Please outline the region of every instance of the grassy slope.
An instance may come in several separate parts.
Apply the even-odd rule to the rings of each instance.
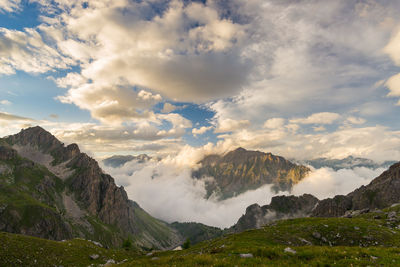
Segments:
[[[0,232],[0,266],[86,266],[93,264],[104,264],[107,260],[112,259],[118,262],[125,260],[131,260],[137,257],[137,252],[131,251],[107,249],[102,248],[88,241],[79,239],[75,239],[62,242],[43,239],[21,235]],[[96,254],[100,257],[95,260],[89,259],[91,254]]]
[[[219,237],[223,235],[224,231],[219,228],[215,227],[208,226],[200,223],[188,222],[183,223],[177,222],[173,222],[175,223],[169,224],[178,231],[185,239],[189,239],[191,244],[196,244],[202,241],[213,239]]]
[[[390,266],[400,266],[400,231],[393,227],[396,223],[388,227],[386,219],[387,213],[369,213],[352,219],[344,218],[307,218],[284,220],[257,230],[252,230],[237,234],[230,235],[200,243],[187,250],[175,252],[158,252],[149,257],[144,255],[129,262],[123,266],[241,266],[252,266],[256,265],[265,266],[348,266],[375,266],[379,265]],[[240,258],[241,253],[252,253],[254,258]],[[290,247],[295,250],[296,254],[284,252],[285,247]],[[392,208],[384,211],[386,212],[395,210],[399,212],[400,208]],[[373,219],[375,215],[380,215],[383,219]],[[307,241],[313,244],[307,245]],[[314,234],[319,233],[320,237]]]
[[[202,242],[186,250],[179,251],[156,252],[148,256],[131,251],[119,250],[107,250],[99,248],[86,241],[80,240],[75,240],[64,242],[57,242],[11,234],[0,233],[0,266],[9,266],[19,260],[25,265],[30,265],[36,261],[41,266],[47,266],[51,263],[66,266],[86,266],[92,263],[98,264],[112,258],[117,261],[128,260],[121,266],[259,266],[352,266],[375,266],[379,265],[390,266],[400,266],[400,231],[395,226],[398,222],[389,225],[386,220],[388,211],[394,211],[400,212],[400,207],[385,210],[385,213],[369,213],[351,219],[345,218],[307,218],[284,220],[257,230],[252,230],[241,233],[224,236],[213,240]],[[101,259],[94,261],[89,259],[89,255],[94,253],[101,255]],[[240,258],[241,253],[252,253],[254,258]],[[284,252],[285,247],[290,247],[295,250],[296,254]],[[373,219],[379,214],[382,219]],[[318,232],[320,237],[314,234]],[[307,245],[308,241],[313,245]]]

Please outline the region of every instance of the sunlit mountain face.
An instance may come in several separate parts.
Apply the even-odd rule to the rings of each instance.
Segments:
[[[397,0],[379,1],[354,1],[237,0],[227,1],[147,0],[143,1],[113,0],[74,1],[56,0],[0,0],[0,137],[17,133],[23,128],[39,125],[66,144],[78,143],[82,150],[99,161],[111,157],[116,165],[101,166],[112,174],[118,185],[124,185],[129,196],[158,218],[171,222],[175,220],[192,220],[218,226],[230,226],[250,203],[267,204],[275,194],[297,194],[310,193],[322,198],[348,193],[377,176],[386,163],[400,160],[400,52],[400,5]],[[284,174],[280,168],[261,165],[262,160],[245,161],[239,156],[238,163],[224,162],[216,167],[210,162],[209,170],[196,178],[192,174],[204,169],[204,160],[211,157],[223,158],[239,147],[261,153],[269,153],[303,165],[304,171],[292,175],[287,167]],[[209,189],[213,182],[221,181],[218,187],[225,197],[216,197]],[[232,192],[223,187],[232,175],[238,177]],[[291,183],[282,187],[274,178],[289,179]],[[216,216],[224,210],[233,216],[227,219]],[[276,181],[248,184],[248,178],[254,181]],[[170,212],[161,204],[168,205]]]

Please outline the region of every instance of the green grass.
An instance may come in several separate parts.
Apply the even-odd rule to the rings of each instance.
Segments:
[[[5,233],[0,232],[0,266],[86,266],[93,264],[97,265],[104,264],[107,260],[112,259],[118,262],[125,260],[133,260],[139,255],[138,252],[132,251],[109,249],[102,248],[88,241],[79,239],[75,239],[62,242],[48,240],[32,237],[20,235]],[[91,254],[96,254],[100,257],[95,260],[89,259]]]
[[[386,220],[388,211],[400,211],[400,206],[387,209],[382,213],[374,212],[360,215],[355,218],[305,218],[285,220],[270,224],[260,229],[246,231],[242,233],[226,235],[212,240],[201,242],[183,251],[155,251],[148,256],[143,252],[132,250],[127,251],[123,249],[109,250],[98,247],[89,242],[82,240],[74,240],[63,242],[58,242],[5,233],[0,234],[0,266],[11,266],[19,260],[16,265],[24,265],[29,266],[36,260],[39,266],[46,266],[50,263],[66,266],[87,266],[91,264],[103,264],[109,259],[113,259],[117,262],[126,261],[119,266],[353,266],[400,266],[400,231],[388,224]],[[102,255],[99,259],[94,261],[88,257],[92,254]],[[253,258],[241,258],[239,254],[251,253]],[[285,252],[287,247],[294,249],[296,254]],[[373,219],[380,213],[381,219]]]

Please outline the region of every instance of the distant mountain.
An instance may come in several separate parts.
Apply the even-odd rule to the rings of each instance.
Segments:
[[[126,163],[131,161],[135,161],[139,163],[144,163],[150,160],[152,158],[145,154],[141,154],[136,156],[130,155],[114,155],[110,157],[103,160],[101,161],[103,162],[105,166],[114,167],[112,168],[117,168],[122,166]]]
[[[181,243],[183,239],[178,232],[167,224],[154,218],[147,213],[136,203],[129,199],[123,187],[118,187],[111,176],[104,173],[95,160],[80,151],[76,144],[65,146],[52,135],[40,127],[31,127],[15,135],[0,139],[0,231],[24,234],[56,240],[69,239],[73,237],[80,237],[97,241],[107,246],[120,246],[124,240],[130,238],[137,247],[158,248],[171,248]]]
[[[350,216],[371,210],[387,208],[394,204],[400,203],[400,162],[393,165],[386,171],[372,181],[367,186],[362,186],[347,195],[338,195],[333,198],[319,200],[312,195],[294,196],[283,196],[273,197],[270,205],[261,206],[254,204],[248,207],[245,213],[230,230],[235,232],[239,232],[247,229],[258,228],[269,222],[285,218],[308,217],[333,217]]]
[[[207,177],[213,177],[213,179],[206,179],[207,198],[216,193],[221,199],[229,198],[249,190],[256,189],[265,184],[272,184],[275,191],[286,191],[291,189],[293,185],[297,183],[309,173],[310,169],[304,166],[294,164],[282,157],[276,156],[270,153],[265,153],[258,151],[249,151],[242,148],[239,148],[224,155],[208,155],[199,162],[201,167],[199,169],[192,172],[192,176],[197,179]]]
[[[353,157],[354,156],[350,156],[343,159],[335,159],[319,158],[311,160],[302,161],[299,163],[309,165],[317,169],[325,167],[331,168],[335,170],[344,169],[352,169],[358,167],[364,167],[372,169],[383,168],[387,168],[396,162],[394,161],[386,161],[380,164],[373,161],[369,159]]]

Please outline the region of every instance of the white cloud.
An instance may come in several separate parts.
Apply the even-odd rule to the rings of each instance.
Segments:
[[[392,59],[397,66],[400,66],[400,28],[398,28],[396,32],[395,31],[390,41],[384,49],[384,52],[388,54]],[[396,97],[400,96],[400,73],[395,75],[394,75],[387,80],[385,84],[388,88],[390,91],[387,96],[392,96]],[[399,99],[398,105],[400,105],[400,101]]]
[[[136,201],[147,211],[154,216],[169,222],[177,221],[186,222],[200,222],[209,225],[221,227],[228,227],[234,224],[244,212],[246,207],[254,203],[267,204],[273,195],[269,185],[256,190],[238,196],[238,197],[219,202],[215,199],[204,200],[206,192],[203,180],[196,180],[191,178],[191,170],[188,168],[177,168],[173,165],[167,164],[160,162],[153,162],[146,164],[138,164],[134,162],[129,162],[119,169],[115,169],[104,166],[104,169],[112,175],[116,180],[117,184],[123,185],[128,194],[131,199]],[[134,171],[132,175],[128,174]]]
[[[360,125],[365,123],[367,121],[364,119],[359,117],[349,116],[351,117],[347,117],[345,121],[345,123]]]
[[[390,92],[389,92],[388,96],[400,96],[400,73],[389,78],[385,84],[389,88]]]
[[[161,100],[161,96],[158,94],[153,94],[150,92],[143,90],[138,91],[124,84],[100,87],[92,84],[87,84],[87,85],[69,90],[67,95],[59,97],[60,101],[64,103],[73,103],[80,107],[80,108],[90,110],[92,117],[108,123],[119,123],[123,121],[139,118],[148,118],[154,116],[150,110],[152,106]]]
[[[212,126],[203,126],[199,128],[194,128],[192,129],[192,133],[194,136],[201,135],[205,133],[213,128]]]
[[[245,211],[248,206],[255,203],[262,205],[268,204],[275,194],[271,192],[271,185],[265,185],[257,189],[223,201],[218,201],[213,198],[205,199],[206,192],[204,181],[191,178],[191,170],[187,167],[178,166],[168,161],[152,162],[141,164],[134,162],[129,162],[120,168],[102,167],[116,179],[117,184],[123,185],[130,198],[136,201],[147,211],[154,216],[168,222],[178,221],[185,222],[199,222],[209,225],[220,227],[231,227]],[[324,168],[313,171],[310,176],[306,178],[293,188],[293,194],[299,195],[305,193],[309,193],[321,198],[332,197],[337,194],[346,194],[360,186],[368,183],[383,170],[371,170],[364,168],[358,168],[354,170],[340,170],[336,172],[330,169]],[[281,191],[280,195],[290,193]]]
[[[312,128],[315,130],[313,131],[319,132],[326,131],[326,128],[323,126],[316,126]]]
[[[40,33],[36,29],[27,28],[23,31],[11,30],[4,28],[0,28],[0,74],[10,75],[15,73],[15,70],[20,70],[33,73],[42,73],[58,69],[63,69],[67,68],[73,63],[70,59],[63,56],[54,48],[47,44]]]
[[[384,171],[384,169],[379,169],[373,170],[363,167],[362,168],[348,169],[343,169],[336,171],[329,168],[323,168],[315,170],[307,177],[298,184],[294,186],[292,193],[295,195],[301,195],[305,193],[310,193],[320,199],[331,198],[337,195],[346,195],[355,189],[367,184]]]
[[[331,124],[337,120],[341,117],[339,114],[330,112],[323,112],[319,113],[316,113],[309,116],[305,118],[301,118],[291,119],[290,121],[291,123],[304,124]]]
[[[6,100],[0,100],[0,104],[3,105],[11,105],[12,103],[10,101]]]
[[[392,37],[388,44],[384,47],[384,52],[388,54],[396,64],[400,66],[400,27],[398,30],[393,33]]]
[[[20,5],[21,1],[19,0],[0,0],[0,13],[9,12],[14,12],[20,10]]]
[[[165,103],[164,104],[163,108],[161,112],[164,113],[169,113],[176,110],[178,107],[174,105],[167,102]]]
[[[221,119],[217,121],[217,126],[215,130],[215,133],[221,133],[234,131],[248,126],[250,125],[250,121],[246,120],[242,120],[226,119]]]
[[[273,129],[282,128],[284,125],[286,121],[285,119],[281,118],[274,118],[266,120],[263,126],[265,128]]]

